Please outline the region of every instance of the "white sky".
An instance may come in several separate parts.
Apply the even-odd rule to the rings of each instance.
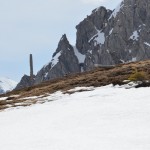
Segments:
[[[54,51],[56,50],[58,42],[62,35],[62,34],[66,33],[71,44],[74,44],[76,39],[76,31],[75,26],[87,16],[91,13],[91,11],[97,7],[102,6],[106,6],[107,8],[114,9],[121,0],[110,0],[102,0],[62,0],[58,1],[54,0],[8,0],[0,0],[0,76],[9,77],[17,81],[25,74],[29,74],[28,56],[31,52],[34,57],[34,66],[35,74],[45,63],[49,62]]]

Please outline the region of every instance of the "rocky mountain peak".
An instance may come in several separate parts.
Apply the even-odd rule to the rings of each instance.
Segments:
[[[19,83],[17,85],[15,89],[17,90],[28,87],[32,86],[33,85],[32,81],[33,82],[31,79],[31,77],[27,75],[24,75],[21,79]],[[35,76],[34,74],[34,78],[35,80]]]
[[[112,65],[137,61],[148,59],[150,59],[150,0],[124,0],[112,11],[101,6],[93,10],[91,14],[89,15],[82,21],[76,26],[77,31],[76,36],[76,45],[72,46],[69,42],[65,33],[61,38],[57,48],[53,56],[51,61],[40,70],[37,74],[35,78],[35,83],[37,84],[42,82],[48,80],[61,77],[68,74],[73,73],[90,70],[94,68],[96,64],[105,66]]]
[[[99,31],[104,29],[108,22],[108,18],[109,18],[112,12],[111,10],[107,9],[104,7],[99,7],[93,10],[91,15],[87,16],[87,18],[86,18],[76,26],[77,32],[76,46],[82,54],[86,54],[88,50],[92,49],[91,48],[90,42],[89,42],[91,38],[95,35],[99,33]]]
[[[58,44],[58,48],[62,48],[64,51],[66,47],[62,47],[65,43],[65,46],[68,46],[70,44],[67,38],[66,34],[62,35],[62,36]]]
[[[70,44],[67,38],[66,34],[64,34],[61,38],[58,44],[58,46],[52,57],[52,60],[40,70],[37,74],[35,82],[37,84],[44,81],[61,77],[68,74],[75,72],[80,72],[79,60],[75,54],[73,46]]]
[[[61,50],[61,53],[65,52],[69,50],[73,50],[73,49],[68,40],[66,34],[62,35],[62,36],[58,44],[58,46],[52,57],[55,57],[57,53],[59,53]]]
[[[60,40],[61,41],[68,42],[69,44],[66,34],[63,34]]]

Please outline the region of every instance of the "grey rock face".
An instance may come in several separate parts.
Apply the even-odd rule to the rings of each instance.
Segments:
[[[105,16],[103,24],[106,24],[98,28],[94,23],[94,21],[92,21],[93,27],[92,24],[90,28],[86,31],[90,31],[97,27],[97,33],[91,32],[91,36],[87,36],[86,42],[84,39],[84,48],[82,48],[80,43],[78,42],[77,43],[77,47],[81,47],[81,52],[85,51],[83,52],[86,54],[86,58],[85,62],[86,70],[91,70],[94,66],[94,64],[109,65],[123,63],[123,62],[138,61],[150,58],[150,1],[148,0],[125,0],[121,2],[121,3],[111,14],[103,15]],[[82,24],[84,23],[80,23],[78,28],[77,29],[77,34],[81,30],[85,28]],[[78,37],[77,41],[81,41],[83,37],[82,34],[78,34],[77,39]],[[99,14],[95,13],[90,16],[96,15],[97,16]],[[88,16],[87,19],[89,18]]]
[[[47,65],[46,65],[38,72],[36,77],[35,79],[35,83],[37,84],[41,82],[57,78],[61,77],[67,74],[80,72],[80,69],[79,62],[74,52],[74,50],[72,46],[70,45],[68,40],[67,39],[66,35],[63,35],[62,38],[61,38],[55,53],[53,55],[51,62]]]
[[[15,89],[16,90],[17,90],[28,87],[32,86],[34,83],[32,83],[30,76],[26,75],[24,75],[21,80],[17,85]],[[35,76],[34,75],[34,77],[35,77]]]
[[[92,11],[92,14],[86,18],[76,26],[77,31],[77,35],[76,46],[78,49],[82,54],[87,54],[85,53],[89,50],[91,50],[92,46],[91,48],[91,43],[88,41],[95,35],[96,35],[98,30],[102,30],[106,25],[108,21],[108,19],[110,15],[113,12],[110,10],[108,10],[104,7],[100,7]]]

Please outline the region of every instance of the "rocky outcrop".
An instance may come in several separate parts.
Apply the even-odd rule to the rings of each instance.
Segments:
[[[109,65],[123,63],[127,62],[144,60],[150,58],[150,4],[150,0],[123,0],[118,6],[110,15],[109,12],[111,12],[105,9],[106,8],[101,7],[95,10],[90,17],[88,17],[82,22],[77,26],[77,33],[85,29],[84,21],[91,22],[91,19],[89,19],[91,16],[101,14],[95,12],[105,12],[103,25],[102,25],[98,28],[94,22],[90,23],[91,25],[86,32],[90,31],[90,36],[86,36],[87,38],[84,37],[84,47],[81,47],[82,44],[77,43],[77,47],[80,47],[82,53],[85,53],[86,57],[85,62],[86,70],[89,70],[93,68],[94,64]],[[82,34],[78,34],[77,41],[83,41],[83,37]],[[96,31],[97,30],[95,35],[94,27]],[[89,34],[89,33],[85,33],[84,35]]]
[[[36,77],[35,80],[35,84],[37,84],[41,82],[53,79],[58,78],[71,73],[75,73],[80,72],[80,67],[78,59],[74,52],[74,48],[70,45],[68,40],[67,39],[66,35],[63,35],[62,38],[61,38],[55,53],[53,54],[51,62],[50,62],[46,65],[38,72]]]
[[[34,83],[33,82],[35,81],[32,81],[30,76],[26,75],[24,75],[21,80],[17,85],[15,89],[15,90],[19,90],[20,89],[29,87],[33,85]],[[35,79],[35,76],[34,77]]]
[[[108,10],[104,7],[100,7],[92,11],[92,14],[86,18],[76,26],[77,31],[77,35],[76,46],[82,54],[86,54],[88,50],[93,50],[94,47],[92,47],[90,40],[93,37],[97,35],[98,31],[102,31],[100,30],[104,29],[108,22],[108,18],[109,18],[112,12],[111,10]],[[104,41],[100,41],[103,42],[100,44],[103,44]]]
[[[51,61],[40,70],[37,74],[35,78],[35,84],[41,83],[41,82],[61,77],[67,74],[90,70],[93,69],[96,64],[105,66],[109,65],[113,65],[121,63],[125,63],[135,61],[150,59],[150,0],[123,0],[114,11],[109,10],[104,7],[99,7],[93,10],[91,14],[76,26],[77,31],[76,46],[72,46],[67,39],[66,35],[63,35],[53,56]]]

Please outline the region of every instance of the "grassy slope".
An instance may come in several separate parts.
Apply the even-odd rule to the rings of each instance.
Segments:
[[[5,96],[9,97],[9,99],[5,101],[0,101],[0,109],[4,109],[7,108],[7,104],[11,105],[15,107],[15,104],[19,102],[25,102],[27,103],[23,104],[24,106],[36,103],[36,101],[32,101],[28,102],[27,101],[22,99],[24,97],[35,96],[44,95],[47,93],[53,93],[59,90],[65,91],[73,88],[79,86],[97,86],[95,87],[107,85],[112,83],[115,84],[121,84],[123,80],[127,80],[128,78],[134,71],[136,69],[139,71],[144,71],[147,77],[147,80],[150,80],[150,60],[146,60],[148,61],[144,61],[119,65],[113,68],[95,68],[94,70],[82,73],[71,75],[61,78],[45,82],[41,84],[31,87],[16,91],[13,91],[4,95],[1,95],[0,97],[4,97]],[[16,97],[11,97],[11,95],[19,95],[19,97],[15,98]]]

